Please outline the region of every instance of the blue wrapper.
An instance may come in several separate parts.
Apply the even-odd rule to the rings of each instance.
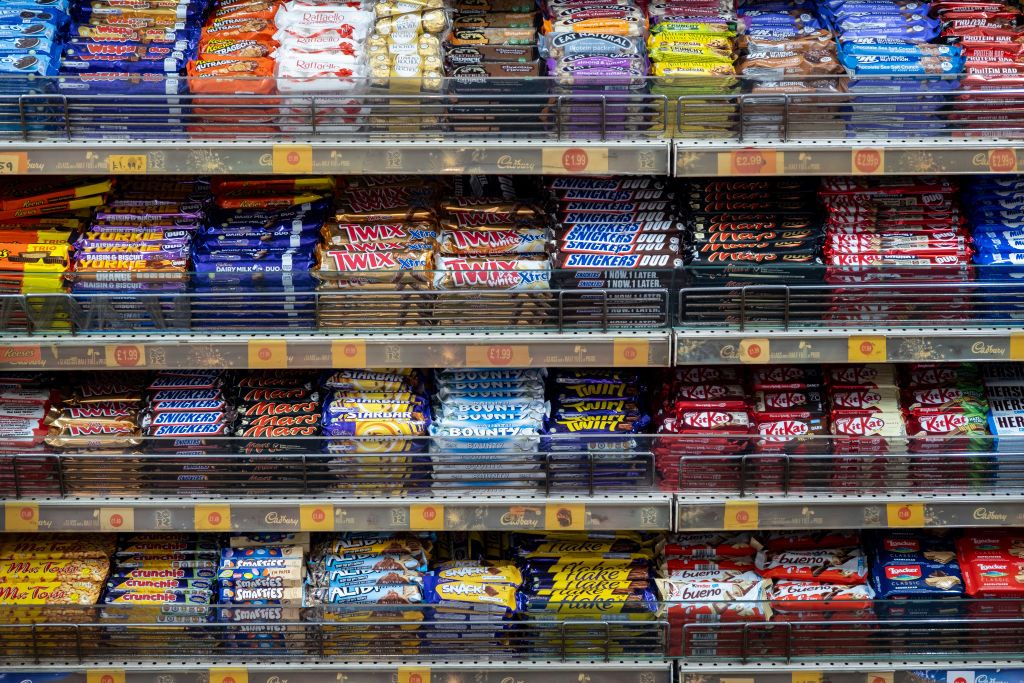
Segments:
[[[71,0],[7,0],[4,4],[4,8],[17,8],[37,10],[56,10],[66,14],[70,14],[71,4]]]
[[[937,67],[944,73],[958,74],[963,69],[964,61],[961,57],[944,57],[893,55],[860,55],[845,53],[840,56],[840,60],[843,65],[859,74],[917,74],[924,75],[936,73]]]
[[[222,235],[216,236],[207,236],[203,245],[204,249],[214,251],[232,249],[254,250],[265,249],[285,250],[310,249],[318,244],[320,237],[314,232],[289,234],[275,236],[267,233],[247,237]]]
[[[650,424],[650,417],[646,415],[635,417],[627,417],[623,415],[611,415],[613,416],[583,417],[549,420],[546,425],[548,434],[557,434],[599,435],[640,433]]]
[[[296,558],[300,560],[303,556],[302,548],[298,546],[261,546],[259,547],[233,548],[225,548],[221,549],[221,557],[222,561],[246,559],[265,558],[279,558],[283,559]]]
[[[34,54],[15,53],[0,55],[0,74],[10,74],[44,76],[53,76],[57,74],[58,61],[45,54],[40,53]]]
[[[37,38],[45,39],[56,42],[60,35],[59,29],[54,25],[50,23],[36,23],[32,24],[0,24],[0,39]]]
[[[955,563],[949,564],[918,562],[896,564],[876,564],[871,568],[870,580],[878,598],[883,599],[922,598],[928,599],[948,597],[960,597],[964,595],[963,580],[959,568]]]
[[[310,588],[311,599],[316,602],[332,604],[418,604],[423,602],[423,588],[410,584],[395,585],[333,586]]]
[[[122,604],[153,605],[167,604],[174,605],[209,605],[213,596],[213,591],[206,589],[197,589],[189,591],[136,592],[132,591],[107,591],[103,599],[103,604]]]
[[[19,37],[17,38],[0,38],[0,56],[17,55],[31,55],[40,54],[46,56],[53,60],[60,55],[60,42],[44,37]]]
[[[334,569],[325,572],[326,585],[334,587],[351,586],[374,586],[379,587],[395,585],[414,585],[422,587],[423,583],[423,574],[418,571],[399,570],[381,571],[370,569]]]
[[[0,24],[25,24],[48,23],[60,27],[66,26],[70,22],[69,15],[58,9],[37,9],[15,6],[6,3],[0,9]]]
[[[961,51],[959,47],[952,45],[938,45],[927,43],[914,43],[881,37],[869,37],[871,38],[848,39],[841,41],[840,46],[842,53],[852,55],[903,55],[912,57],[928,55],[947,56],[961,56]]]
[[[368,569],[375,571],[402,570],[411,571],[426,571],[427,567],[425,558],[421,555],[397,554],[389,554],[352,552],[339,555],[328,555],[323,558],[322,564],[326,570],[339,569],[349,570]]]
[[[91,2],[87,0],[83,0],[74,5],[70,13],[76,20],[86,23],[103,23],[103,17],[123,15],[136,9],[130,7],[126,8],[116,5],[112,6],[104,2]],[[206,2],[199,0],[183,0],[176,4],[175,11],[176,18],[180,20],[198,19],[206,9]]]
[[[219,602],[233,604],[302,604],[304,590],[303,586],[265,586],[255,587],[233,586],[221,584],[218,589],[217,597]]]
[[[183,70],[190,55],[183,50],[177,50],[166,44],[155,44],[102,41],[89,41],[81,39],[75,39],[64,47],[63,55],[62,70],[66,72],[79,71],[118,71],[125,72],[178,73]]]
[[[160,73],[135,73],[127,71],[92,71],[88,72],[63,75],[58,80],[58,90],[70,94],[120,94],[147,95],[176,95],[186,92],[186,78]]]

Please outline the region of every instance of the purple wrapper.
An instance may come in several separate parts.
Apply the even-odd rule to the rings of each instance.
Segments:
[[[144,95],[178,95],[187,91],[186,78],[160,73],[134,73],[126,71],[94,71],[62,75],[58,80],[58,90],[71,94],[121,94]]]

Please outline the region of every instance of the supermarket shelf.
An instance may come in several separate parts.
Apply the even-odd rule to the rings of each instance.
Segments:
[[[8,334],[0,350],[0,369],[219,368],[224,369],[270,368],[321,369],[327,368],[420,367],[662,367],[671,365],[671,334],[669,330],[615,332],[557,331],[540,330],[530,331],[466,332],[462,333],[426,332],[389,333],[349,335],[344,331],[335,332],[278,334],[238,333],[225,334],[203,333],[101,334],[80,336]]]
[[[361,664],[289,662],[285,659],[269,664],[231,665],[230,661],[177,665],[172,668],[164,664],[131,664],[117,668],[98,666],[72,667],[61,665],[48,668],[35,665],[3,667],[5,672],[17,678],[18,683],[397,683],[539,683],[672,683],[672,665],[668,662],[598,662],[592,663],[475,661],[426,664],[413,662]]]
[[[137,142],[100,139],[87,143],[58,140],[0,141],[0,172],[27,175],[168,174],[438,174],[667,175],[670,171],[671,142],[661,139],[605,140],[531,137],[503,140],[460,135],[455,142],[437,134],[427,139],[404,139],[399,136],[381,136],[373,140],[347,139],[316,140],[303,135],[285,143],[289,136],[281,134],[278,141],[177,140]]]
[[[923,326],[912,328],[889,327],[796,329],[760,328],[743,333],[727,330],[675,328],[675,364],[680,365],[749,363],[821,363],[963,361],[999,361],[1024,359],[1024,333],[1004,327],[956,327]]]
[[[1019,492],[1003,494],[964,494],[952,496],[889,494],[867,495],[826,495],[756,496],[732,498],[702,496],[698,499],[692,494],[678,494],[676,516],[678,531],[703,531],[728,529],[769,530],[849,528],[1007,527],[1024,525],[1024,494]]]
[[[674,141],[673,174],[678,177],[743,176],[893,175],[898,174],[969,174],[1012,173],[1024,168],[1024,141],[1000,139],[941,138],[872,139],[869,133],[848,139],[806,139],[799,141],[778,139],[704,140],[678,140]]]
[[[774,662],[725,663],[679,663],[677,679],[678,683],[728,683],[736,681],[738,676],[749,683],[924,683],[929,680],[938,683],[979,683],[983,681],[1012,680],[1024,674],[1019,661],[989,660],[956,661],[944,660],[928,660],[888,663],[880,663],[867,660],[840,664],[820,663],[794,663],[782,664]],[[992,676],[997,672],[1001,673],[1000,677]]]
[[[3,531],[234,531],[256,532],[283,531],[428,530],[432,531],[477,530],[667,530],[671,528],[672,496],[666,493],[633,493],[626,495],[584,496],[519,496],[507,494],[403,498],[384,496],[349,499],[318,497],[267,498],[219,496],[205,499],[104,497],[59,499],[27,498],[5,502]]]

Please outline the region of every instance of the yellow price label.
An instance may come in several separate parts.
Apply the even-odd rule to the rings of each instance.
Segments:
[[[40,515],[38,504],[32,503],[4,503],[4,531],[9,532],[19,531],[24,532],[34,532],[39,530]]]
[[[430,683],[431,679],[431,672],[429,668],[418,667],[414,668],[408,667],[399,667],[397,674],[397,683]]]
[[[333,505],[328,504],[324,505],[318,504],[302,504],[300,507],[300,531],[333,531],[335,515]]]
[[[489,345],[470,345],[466,347],[466,366],[471,367],[529,367],[532,361],[529,346],[525,345],[514,345],[493,344]]]
[[[313,172],[313,150],[311,145],[274,145],[272,155],[272,171],[276,174],[309,174]]]
[[[248,345],[248,367],[254,369],[279,369],[288,367],[287,341],[281,340],[249,340]]]
[[[612,365],[616,367],[647,367],[649,358],[649,341],[645,339],[636,339],[622,338],[624,339],[614,339],[613,344]]]
[[[444,506],[439,504],[412,504],[410,507],[409,520],[410,518],[410,529],[416,531],[443,531],[445,527]]]
[[[561,174],[568,174],[573,175],[586,173],[595,174],[608,174],[609,150],[606,148],[592,148],[570,147],[568,148],[546,148],[542,150],[542,173]]]
[[[794,671],[791,675],[791,683],[822,683],[823,679],[823,673],[820,671]]]
[[[215,505],[197,504],[194,509],[195,531],[226,531],[231,530],[231,513],[230,506],[226,505]]]
[[[366,341],[357,339],[349,340],[333,340],[331,346],[332,364],[332,368],[362,369],[367,367],[367,360]]]
[[[37,345],[20,345],[16,346],[7,346],[0,348],[0,364],[5,365],[37,365],[42,363],[42,354],[41,347]]]
[[[894,683],[894,672],[873,672],[867,674],[866,683]]]
[[[110,155],[107,159],[107,168],[109,173],[116,174],[145,174],[148,170],[148,155],[144,154],[134,154],[130,155]]]
[[[5,174],[24,174],[28,165],[28,160],[27,153],[5,153],[0,155],[0,175]]]
[[[129,532],[134,531],[134,509],[126,507],[103,507],[99,509],[99,515],[100,527],[102,531],[111,532]]]
[[[725,503],[724,509],[723,528],[727,530],[757,530],[759,522],[759,511],[757,501],[735,500],[730,500]]]
[[[1009,360],[1024,360],[1024,332],[1010,332],[1009,355]]]
[[[879,335],[853,335],[848,338],[848,362],[869,362],[874,363],[885,362],[887,358],[886,337]]]
[[[88,670],[86,673],[86,683],[125,683],[125,671],[122,669],[101,669],[99,670]]]
[[[111,344],[105,346],[105,363],[108,368],[136,368],[144,366],[146,362],[145,346],[140,344]]]
[[[770,341],[766,338],[752,338],[740,340],[737,353],[738,360],[743,363],[749,363],[753,364],[762,363],[768,363],[770,360]]]
[[[883,174],[885,171],[885,153],[883,149],[867,148],[851,149],[851,169],[853,175],[864,175]]]
[[[549,503],[545,506],[545,530],[554,531],[568,530],[579,531],[585,530],[587,517],[585,504]]]
[[[887,523],[889,527],[903,527],[920,528],[924,526],[925,522],[924,503],[887,503],[886,507]]]
[[[209,683],[248,683],[248,670],[244,668],[211,668],[209,671]]]

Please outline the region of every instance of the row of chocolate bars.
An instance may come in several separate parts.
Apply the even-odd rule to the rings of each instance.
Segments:
[[[910,530],[867,532],[840,530],[666,534],[631,532],[478,532],[444,533],[351,532],[336,534],[278,533],[258,534],[82,534],[6,535],[0,542],[1,605],[107,605],[109,617],[132,622],[199,623],[215,619],[218,611],[195,609],[199,606],[344,606],[364,610],[414,609],[421,619],[455,623],[481,621],[484,631],[496,628],[493,622],[543,620],[652,621],[666,617],[670,625],[809,620],[870,621],[883,617],[1016,614],[1024,594],[1024,534],[1013,528],[957,532]],[[280,613],[278,619],[300,620],[300,612]],[[715,639],[703,639],[705,647],[715,647]],[[955,601],[966,596],[983,602]]]
[[[647,291],[689,284],[707,286],[953,282],[972,280],[1014,282],[1024,262],[1024,177],[983,177],[963,185],[944,177],[799,180],[712,180],[681,183],[655,178],[551,178],[542,189],[533,179],[469,175],[449,180],[366,176],[343,179],[168,179],[25,182],[9,184],[0,203],[0,282],[7,293],[89,293],[72,312],[31,310],[4,318],[9,329],[26,324],[30,313],[37,328],[78,330],[155,328],[364,327],[443,324],[469,326],[550,325],[555,318],[572,326],[646,327],[666,324],[667,299]],[[1021,313],[1003,288],[978,297],[953,289],[945,299],[928,300],[928,311],[949,318],[976,316],[1016,319]],[[416,293],[428,291],[515,291],[478,307]],[[95,295],[167,294],[105,301]],[[899,302],[867,300],[864,311],[883,302],[899,315]],[[568,299],[555,301],[548,289],[575,290]],[[723,311],[715,307],[694,319],[704,321]],[[851,316],[860,310],[844,308],[832,313]],[[589,290],[617,290],[607,296]]]
[[[71,493],[93,493],[115,487],[128,472],[141,476],[127,485],[196,493],[238,482],[251,492],[317,485],[331,491],[412,493],[417,490],[534,491],[538,488],[647,490],[655,486],[655,469],[665,490],[720,489],[734,486],[745,476],[760,490],[885,487],[936,489],[958,483],[965,489],[1012,481],[1024,431],[1024,364],[913,364],[900,369],[890,365],[787,366],[678,368],[658,380],[630,370],[416,370],[303,372],[267,371],[233,374],[210,371],[63,375],[57,392],[54,376],[4,374],[0,403],[2,434],[6,459],[3,483],[19,491],[49,492],[59,482]],[[227,474],[233,464],[201,457],[230,452],[249,455],[244,473]],[[121,455],[125,458],[63,458],[59,467],[46,453]],[[145,451],[165,456],[157,463],[130,457]],[[292,472],[287,456],[301,457],[304,468]],[[744,453],[760,456],[742,463]]]

